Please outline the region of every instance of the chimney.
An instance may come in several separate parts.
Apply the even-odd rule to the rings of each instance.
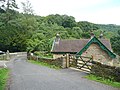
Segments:
[[[55,45],[58,44],[59,44],[60,39],[60,35],[58,34],[57,34],[55,39],[52,45],[51,51],[53,51]]]
[[[55,44],[59,44],[60,36],[61,35],[57,34],[55,40]]]
[[[101,33],[99,37],[101,40],[103,37],[103,32],[101,30]]]
[[[92,30],[90,34],[91,34],[91,39],[95,36]]]

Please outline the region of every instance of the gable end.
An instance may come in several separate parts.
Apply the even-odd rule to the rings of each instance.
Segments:
[[[85,47],[80,50],[76,55],[80,55],[89,48],[89,46],[93,43],[95,43],[99,45],[102,50],[106,51],[111,58],[116,58],[116,55],[112,52],[99,40],[94,36],[85,46]]]

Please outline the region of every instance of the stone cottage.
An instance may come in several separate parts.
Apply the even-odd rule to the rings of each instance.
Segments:
[[[90,38],[92,39],[83,39],[67,40],[60,40],[59,35],[57,35],[55,40],[54,41],[52,46],[51,53],[53,53],[53,58],[56,58],[63,57],[67,54],[72,54],[79,55],[87,57],[91,57],[92,55],[93,59],[93,60],[104,63],[111,63],[116,57],[116,56],[112,51],[111,45],[109,40],[107,39],[101,39],[103,38],[99,39],[94,36]]]

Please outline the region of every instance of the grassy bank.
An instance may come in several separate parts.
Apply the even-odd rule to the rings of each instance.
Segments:
[[[104,79],[100,77],[98,77],[94,75],[89,75],[84,77],[90,80],[93,80],[101,83],[115,87],[120,88],[120,82],[115,82],[111,81],[108,79]]]
[[[41,52],[38,51],[34,52],[34,55],[44,58],[53,58],[53,55],[51,53]]]
[[[37,65],[44,66],[55,69],[59,69],[61,68],[54,65],[48,64],[49,63],[40,62],[32,60],[28,60],[28,62],[32,63]]]
[[[4,68],[0,68],[0,90],[4,90],[7,82],[9,71],[9,69]]]

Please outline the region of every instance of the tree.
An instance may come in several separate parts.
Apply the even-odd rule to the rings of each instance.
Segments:
[[[6,11],[4,10],[5,4],[4,6],[5,0],[0,0],[0,13],[4,13]]]
[[[65,28],[72,28],[76,26],[75,18],[71,16],[64,15],[62,16],[63,18],[62,26]]]
[[[120,31],[119,29],[118,33],[119,34],[110,39],[112,46],[113,50],[116,54],[120,55]]]
[[[14,9],[18,8],[15,0],[0,0],[1,5],[0,3],[0,9],[5,11],[10,10],[16,10]]]
[[[25,2],[20,3],[22,4],[23,12],[25,14],[33,14],[33,10],[34,11],[31,4],[29,0],[25,0],[27,1]]]
[[[17,43],[15,43],[17,38],[19,37],[18,32],[19,34],[19,30],[17,26],[18,26],[18,22],[16,20],[16,15],[18,15],[18,12],[14,10],[18,8],[16,4],[15,0],[1,0],[0,2],[2,2],[1,7],[0,6],[1,10],[4,10],[4,12],[0,12],[1,13],[0,16],[0,45],[1,45],[0,49],[6,51],[8,48],[11,52],[11,48],[13,50],[14,47],[11,46],[16,46],[15,44]]]
[[[13,19],[13,17],[14,19],[17,12],[16,10],[18,9],[17,5],[15,0],[0,0],[0,3],[2,3],[0,7],[0,13],[3,13],[4,15],[5,16],[1,19],[6,22],[4,23],[7,24],[8,22],[9,21]]]
[[[86,21],[80,21],[82,22],[78,22],[77,25],[79,27],[84,31],[82,32],[88,32],[94,30],[98,30],[99,28],[97,25]]]

